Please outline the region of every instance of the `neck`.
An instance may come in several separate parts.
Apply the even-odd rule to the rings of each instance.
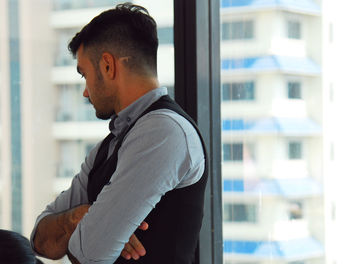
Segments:
[[[129,76],[123,80],[121,80],[120,84],[118,91],[118,98],[119,103],[115,105],[115,113],[119,112],[143,96],[147,93],[159,87],[159,83],[156,77],[148,77],[138,76],[132,75],[134,76]]]

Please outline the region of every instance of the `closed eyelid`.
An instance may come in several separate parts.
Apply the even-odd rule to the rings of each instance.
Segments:
[[[82,75],[83,75],[81,71],[81,69],[78,65],[77,68],[77,72]]]
[[[85,78],[85,74],[84,74],[79,66],[77,66],[77,71],[81,76],[81,78]]]

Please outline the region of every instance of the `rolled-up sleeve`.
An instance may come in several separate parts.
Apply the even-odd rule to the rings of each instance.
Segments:
[[[46,208],[37,218],[32,232],[30,238],[31,246],[34,251],[34,246],[33,242],[37,227],[40,221],[46,216],[52,214],[63,212],[79,205],[88,203],[87,191],[88,175],[91,169],[99,147],[101,142],[92,149],[81,166],[81,170],[73,179],[70,188],[62,192],[53,202],[49,204]]]
[[[188,139],[186,133],[178,123],[168,116],[150,113],[141,118],[127,136],[118,153],[118,166],[109,183],[103,188],[96,201],[74,231],[69,242],[69,251],[82,263],[113,263],[119,256],[129,238],[165,193],[177,187],[182,180],[193,167],[198,167],[199,162],[203,169],[195,170],[198,174],[202,175],[204,168],[204,157],[195,165],[189,154],[187,140],[197,140],[201,154],[203,150],[197,133],[190,133],[192,138]]]

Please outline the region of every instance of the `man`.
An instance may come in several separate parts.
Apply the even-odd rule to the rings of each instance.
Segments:
[[[60,258],[67,253],[73,263],[137,263],[165,263],[192,263],[202,221],[204,192],[207,178],[207,173],[203,141],[193,121],[168,97],[166,88],[159,88],[156,67],[158,42],[155,22],[143,7],[126,3],[104,12],[96,17],[73,38],[68,47],[77,60],[77,70],[87,82],[83,95],[88,98],[94,107],[98,118],[105,119],[111,118],[110,127],[111,133],[90,152],[82,165],[80,173],[73,179],[71,187],[56,198],[37,219],[31,238],[33,248],[37,253],[50,258]]]

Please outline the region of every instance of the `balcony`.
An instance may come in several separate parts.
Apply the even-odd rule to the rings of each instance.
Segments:
[[[226,119],[222,121],[222,133],[223,139],[233,135],[245,135],[249,134],[256,135],[272,135],[295,136],[317,136],[321,134],[322,130],[321,126],[313,120],[309,118],[287,118],[269,117],[264,118],[252,119]]]
[[[231,0],[222,0],[221,3],[222,13],[230,12],[261,11],[272,9],[280,9],[280,10],[292,12],[309,15],[321,15],[321,9],[319,5],[312,0],[303,0],[299,1],[287,0]]]
[[[322,257],[324,253],[324,249],[320,242],[311,237],[281,241],[254,241],[232,240],[224,240],[224,247],[225,259],[240,261],[251,261],[252,259],[259,261],[287,261],[306,260],[308,259]]]
[[[320,66],[311,59],[307,57],[298,57],[270,55],[271,56],[252,57],[223,59],[221,63],[221,69],[223,75],[227,74],[231,75],[236,74],[254,74],[274,72],[278,72],[286,74],[298,75],[303,76],[319,76],[321,72]]]
[[[267,197],[283,197],[289,199],[301,199],[311,197],[319,196],[323,194],[322,185],[312,178],[308,177],[302,177],[304,178],[274,179],[249,179],[245,180],[239,179],[225,179],[223,182],[223,195],[228,197],[232,196],[239,197],[247,196],[256,197],[264,196]]]

